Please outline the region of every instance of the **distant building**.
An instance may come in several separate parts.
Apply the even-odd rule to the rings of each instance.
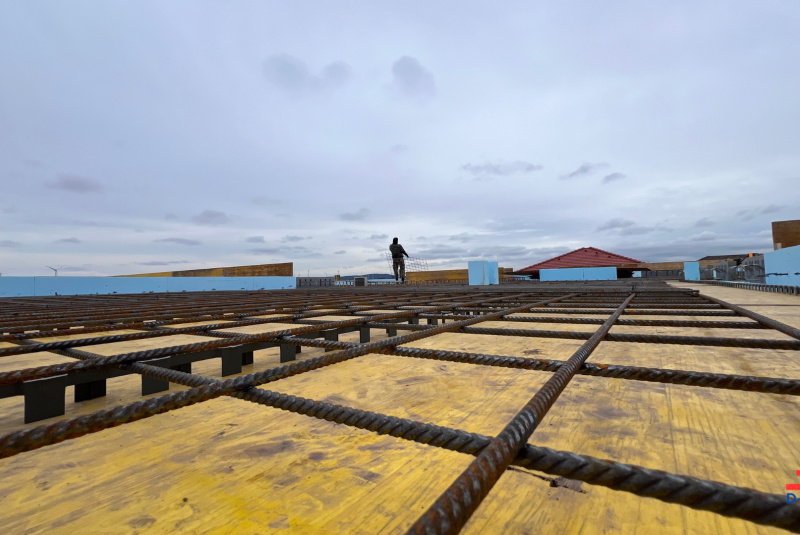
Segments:
[[[584,247],[529,266],[516,271],[516,274],[531,275],[538,277],[540,269],[577,268],[586,267],[608,267],[629,266],[635,264],[642,264],[642,261],[596,248],[592,247]]]
[[[772,230],[774,250],[800,245],[800,220],[788,220],[786,221],[780,221],[772,222]]]
[[[126,275],[122,275],[125,277],[240,277],[263,276],[293,276],[293,262],[269,264],[197,269]]]
[[[736,261],[737,263],[741,262],[745,258],[753,256],[752,252],[747,254],[718,255],[706,256],[697,260],[700,262],[707,261],[725,261],[729,260]]]

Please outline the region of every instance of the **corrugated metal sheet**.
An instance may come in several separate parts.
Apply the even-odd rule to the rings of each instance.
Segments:
[[[628,264],[635,264],[642,263],[642,261],[613,253],[592,247],[584,247],[536,264],[529,266],[518,271],[518,273],[528,272],[534,272],[540,269],[551,269],[585,267],[593,267],[614,266]]]

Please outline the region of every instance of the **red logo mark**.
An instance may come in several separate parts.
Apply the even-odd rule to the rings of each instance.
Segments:
[[[800,484],[786,484],[786,489],[787,491],[796,490],[800,490]],[[800,470],[796,470],[796,475],[800,476]]]

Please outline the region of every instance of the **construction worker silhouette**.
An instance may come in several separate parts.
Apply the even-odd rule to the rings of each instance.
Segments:
[[[407,258],[409,256],[401,244],[398,243],[398,239],[396,236],[389,248],[392,256],[394,273],[396,281],[401,280],[404,284],[405,280],[405,262],[403,256],[404,254]]]

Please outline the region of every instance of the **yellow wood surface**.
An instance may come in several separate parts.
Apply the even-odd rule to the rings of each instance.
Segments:
[[[208,325],[214,324],[225,323],[229,322],[231,320],[208,320],[204,321],[192,322],[176,324],[164,325],[165,328],[178,328],[199,326]]]
[[[203,277],[219,277],[264,276],[293,276],[293,263],[288,263],[268,264],[244,266],[222,267],[150,273],[125,275],[125,277],[184,277],[188,276]]]
[[[0,461],[3,533],[402,533],[470,462],[470,457],[224,397]],[[583,376],[575,376],[531,438],[531,443],[725,482],[780,494],[800,466],[800,404],[796,397]],[[552,374],[383,355],[369,355],[265,385],[267,389],[491,435],[496,434]],[[582,492],[550,486],[539,474],[514,469],[503,476],[465,529],[465,533],[614,533],[767,534],[781,531],[585,484]],[[800,379],[798,352],[690,346],[603,342],[590,359],[594,362]],[[409,346],[567,360],[582,341],[447,333],[414,342]],[[140,378],[129,376],[108,381],[108,397],[68,405],[68,416],[139,399]],[[244,367],[245,374],[278,365],[278,347],[256,352],[254,365]],[[112,353],[142,349],[141,341],[168,347],[174,336],[95,347]],[[685,330],[676,334],[768,337],[766,330]],[[596,326],[492,322],[504,327],[592,331]],[[193,372],[219,378],[218,359],[194,363]],[[14,411],[18,420],[0,418],[1,432],[21,427],[21,409],[0,405],[0,409]],[[280,323],[229,329],[235,332],[266,332]],[[764,303],[777,303],[775,294],[722,289],[762,297]],[[300,360],[323,354],[321,349],[303,348]],[[613,332],[630,332],[641,327],[615,326]],[[340,339],[358,341],[358,333],[348,333]],[[385,332],[372,330],[373,339],[385,338]]]

